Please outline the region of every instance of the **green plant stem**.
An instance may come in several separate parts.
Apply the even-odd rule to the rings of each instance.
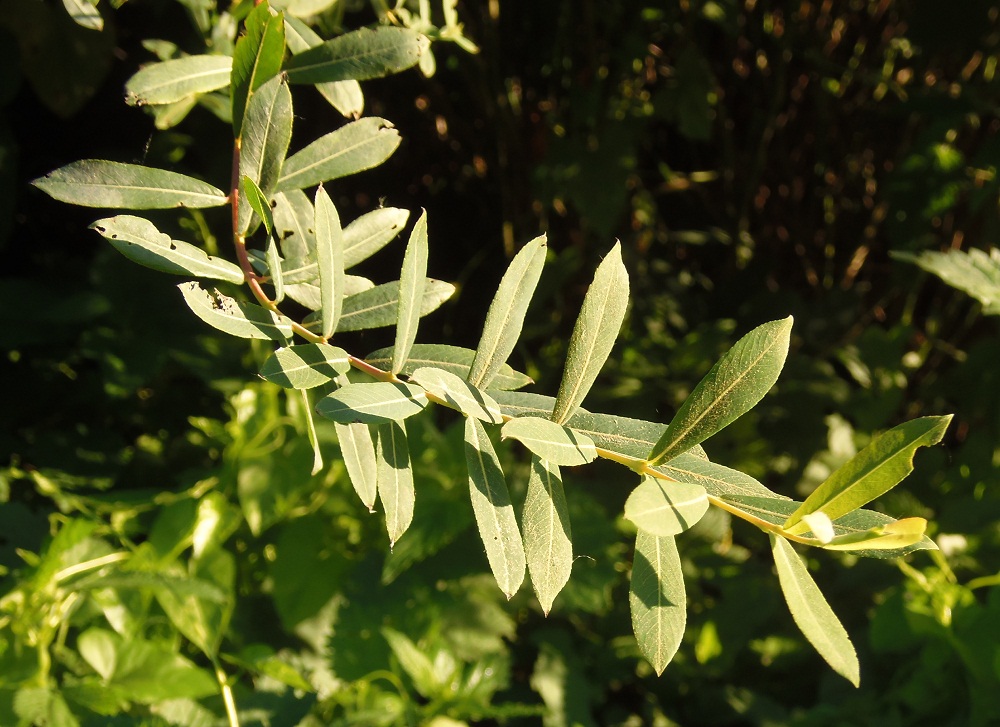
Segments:
[[[213,663],[217,680],[219,684],[226,710],[229,727],[239,727],[239,720],[236,705],[228,679],[226,674],[218,660],[213,658]]]

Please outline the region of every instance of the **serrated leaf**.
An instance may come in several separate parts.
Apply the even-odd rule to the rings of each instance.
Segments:
[[[250,98],[243,123],[239,162],[240,175],[253,180],[259,188],[264,199],[263,205],[271,215],[271,209],[267,201],[275,189],[291,139],[293,115],[291,95],[286,80],[276,76],[259,88]],[[241,200],[238,225],[241,233],[245,233],[251,226],[252,215],[244,203],[245,194]]]
[[[640,650],[659,676],[673,657],[680,645],[686,625],[686,593],[679,554],[673,537],[656,536],[641,530],[637,534],[629,596],[632,624]]]
[[[428,251],[426,211],[423,211],[411,232],[404,257],[399,284],[399,304],[397,310],[396,333],[391,369],[391,374],[396,375],[401,371],[416,337],[420,315],[420,310],[426,278]]]
[[[890,253],[894,258],[916,264],[924,270],[937,276],[949,285],[966,293],[980,302],[983,306],[983,313],[987,315],[1000,315],[1000,250],[994,248],[988,252],[977,249],[970,249],[966,251],[953,250],[943,253],[932,251],[925,251],[917,255],[899,252]]]
[[[508,421],[501,430],[501,435],[504,439],[511,438],[520,442],[535,455],[553,464],[563,466],[577,466],[593,461],[597,456],[595,444],[588,436],[549,420],[536,417],[520,417]]]
[[[400,373],[404,375],[412,375],[417,368],[431,367],[447,371],[462,379],[467,379],[475,354],[474,350],[442,344],[423,344],[415,343],[411,350],[406,363]],[[500,369],[493,382],[493,387],[498,390],[517,389],[531,383],[533,379],[505,364]],[[392,347],[388,347],[370,353],[365,360],[372,365],[387,371],[391,365]]]
[[[223,280],[235,284],[242,284],[244,277],[241,268],[227,260],[208,255],[204,250],[183,241],[173,240],[167,235],[158,231],[153,223],[143,218],[127,215],[121,215],[95,221],[90,227],[98,232],[120,252],[134,262],[153,269],[168,273]]]
[[[640,484],[632,492],[624,505],[624,517],[634,523],[638,529],[656,536],[671,536],[676,535],[688,529],[698,522],[707,511],[709,504],[706,490],[700,486],[678,482],[666,482],[650,476],[644,476]]]
[[[281,192],[304,188],[353,174],[378,166],[388,159],[400,144],[399,132],[387,121],[377,117],[367,117],[350,123],[320,138],[285,160],[276,189]]]
[[[789,346],[792,317],[760,325],[740,339],[714,366],[686,400],[650,453],[648,459],[652,465],[664,462],[700,443],[732,422],[759,402],[775,382],[783,366]]]
[[[821,512],[833,521],[875,499],[894,487],[913,470],[913,459],[916,449],[922,446],[932,446],[941,440],[951,420],[951,415],[938,417],[923,417],[897,426],[879,436],[836,471],[807,498],[785,523],[784,528],[794,534],[807,527],[799,524],[802,517],[808,513]]]
[[[81,206],[136,209],[201,208],[219,206],[227,203],[227,196],[220,190],[211,185],[191,177],[166,170],[102,160],[81,160],[67,165],[34,180],[32,184],[57,200]]]
[[[547,248],[545,235],[532,240],[521,249],[511,262],[503,277],[489,309],[482,334],[468,375],[470,384],[485,389],[492,385],[494,378],[511,353],[520,335],[527,309],[544,265]]]
[[[556,597],[569,580],[573,562],[572,536],[570,520],[563,485],[558,467],[533,455],[522,516],[522,522],[527,566],[533,588],[545,615],[549,613]]]
[[[465,449],[469,478],[470,493],[474,514],[490,567],[499,587],[509,600],[515,594],[523,581],[526,564],[524,547],[500,463],[482,424],[475,418],[467,417],[465,421]]]
[[[368,425],[360,423],[356,423],[344,425],[339,423],[335,426],[344,462],[352,485],[362,502],[370,512],[374,512],[374,505],[377,495],[377,462],[375,449]]]
[[[396,543],[412,522],[415,497],[412,472],[404,422],[388,421],[378,425],[377,450],[377,487],[379,498],[385,512],[387,530],[391,547]]]
[[[374,29],[364,28],[344,34],[290,57],[284,66],[291,83],[314,84],[350,80],[358,81],[382,77],[405,70],[415,65],[429,44],[427,38],[410,29],[386,26],[380,26]]]
[[[361,115],[364,107],[364,96],[360,85],[355,79],[314,84],[316,88],[325,99],[343,116],[356,118]],[[288,46],[293,54],[298,54],[310,48],[323,44],[323,39],[301,20],[293,17],[286,17],[286,38]]]
[[[857,687],[860,682],[860,668],[855,651],[846,632],[808,572],[804,564],[787,540],[771,534],[772,548],[781,588],[796,624],[808,640],[833,669]]]
[[[105,23],[96,6],[97,0],[63,0],[63,4],[68,14],[76,24],[88,29],[102,31]]]
[[[284,18],[282,14],[273,15],[266,0],[253,8],[245,20],[245,34],[238,38],[235,45],[230,83],[232,104],[232,120],[234,136],[240,138],[248,101],[253,93],[280,72],[285,48]]]
[[[193,94],[205,93],[229,86],[232,67],[232,58],[224,55],[194,55],[155,63],[145,66],[128,80],[125,86],[127,104],[137,106],[173,103]]]
[[[560,424],[565,424],[580,405],[600,372],[613,346],[621,328],[628,303],[629,289],[628,276],[621,259],[620,242],[616,244],[598,267],[592,284],[586,294],[570,340],[565,368],[553,409],[552,420]]]
[[[300,389],[309,389],[329,382],[350,370],[349,354],[340,348],[320,343],[311,343],[295,345],[278,349],[269,357],[260,370],[260,376],[269,381],[285,388]]]
[[[379,285],[371,289],[346,298],[343,303],[343,309],[337,330],[340,332],[362,330],[394,325],[399,298],[399,281]],[[428,278],[425,285],[420,313],[421,317],[433,311],[454,294],[455,288],[452,284]]]
[[[188,282],[178,286],[189,308],[202,320],[217,329],[237,337],[275,340],[283,342],[292,336],[291,321],[260,306],[241,302],[220,293],[213,288],[207,289],[194,282]]]
[[[428,403],[425,392],[420,387],[403,383],[381,382],[357,383],[344,386],[323,398],[317,405],[317,411],[325,417],[339,423],[346,424],[357,422],[377,424],[389,421],[399,421],[415,414],[424,409]]]
[[[446,370],[430,367],[422,367],[410,373],[410,380],[437,397],[446,401],[454,408],[467,415],[492,424],[498,424],[503,421],[498,405],[487,395],[477,389],[463,379]]]
[[[344,269],[343,252],[343,238],[339,215],[333,203],[321,184],[317,189],[314,202],[315,218],[314,227],[316,239],[316,258],[318,267],[321,304],[320,313],[322,321],[321,334],[324,338],[330,338],[336,330],[343,306]]]

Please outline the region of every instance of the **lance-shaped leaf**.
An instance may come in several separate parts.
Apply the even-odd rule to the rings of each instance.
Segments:
[[[339,216],[333,203],[321,184],[316,191],[314,207],[315,213],[316,256],[319,273],[319,283],[321,303],[320,313],[322,321],[321,334],[324,338],[330,338],[336,330],[343,306],[344,269],[343,254],[343,237]]]
[[[83,206],[134,209],[201,208],[219,206],[227,202],[227,196],[214,186],[188,176],[166,170],[102,160],[81,160],[62,167],[34,180],[32,184],[59,201]]]
[[[382,164],[399,147],[400,139],[398,131],[386,120],[376,117],[367,117],[348,124],[320,138],[285,160],[276,191],[284,192],[311,186],[360,172]]]
[[[547,247],[545,235],[528,242],[513,259],[502,279],[487,315],[483,332],[469,374],[469,383],[485,389],[493,385],[493,379],[509,357],[520,335],[527,309],[544,265]]]
[[[265,257],[270,281],[274,289],[274,300],[275,304],[279,304],[284,300],[285,294],[285,289],[282,274],[282,262],[276,240],[269,232],[265,252]]]
[[[220,279],[235,284],[242,284],[244,278],[242,270],[234,264],[224,259],[211,256],[201,249],[188,243],[171,239],[168,235],[159,232],[151,222],[143,218],[127,215],[122,215],[96,221],[91,226],[125,256],[138,264],[164,272],[206,278]]]
[[[822,546],[826,549],[848,551],[894,551],[914,545],[924,540],[927,525],[927,521],[918,517],[912,517],[903,519],[860,533],[846,534],[834,537]]]
[[[98,0],[63,0],[63,4],[69,16],[80,26],[92,30],[100,31],[103,30],[104,24],[103,19],[96,7]]]
[[[351,483],[362,502],[370,512],[374,512],[374,505],[377,494],[377,462],[375,448],[368,425],[360,423],[351,424],[335,424],[342,455]]]
[[[358,81],[382,77],[405,70],[415,65],[428,46],[427,38],[410,29],[386,26],[382,26],[372,29],[364,28],[344,34],[295,55],[288,59],[284,67],[291,83],[314,84],[350,80]]]
[[[426,407],[428,403],[424,390],[420,387],[404,383],[382,382],[358,383],[346,385],[323,398],[317,405],[317,411],[325,417],[339,423],[346,424],[356,422],[377,424],[389,421],[399,421],[417,413]]]
[[[308,392],[303,389],[300,392],[304,409],[304,414],[306,419],[308,440],[313,450],[314,458],[311,475],[316,475],[323,469],[323,459],[315,424],[313,410]]]
[[[231,78],[232,120],[234,136],[240,138],[249,99],[254,92],[279,73],[284,55],[285,45],[284,19],[281,14],[273,15],[266,0],[251,10],[245,21],[246,33],[237,40],[234,51]]]
[[[232,58],[224,55],[194,55],[151,64],[143,68],[129,79],[125,87],[127,104],[137,106],[173,103],[193,94],[213,91],[229,85],[232,67]]]
[[[499,424],[503,420],[498,406],[490,397],[469,384],[465,380],[446,370],[429,367],[421,367],[410,374],[410,380],[437,397],[446,401],[454,408],[467,415],[492,424]]]
[[[272,212],[275,225],[275,233],[281,245],[281,250],[285,258],[289,260],[298,259],[303,260],[312,258],[313,270],[310,280],[318,279],[318,271],[315,267],[314,253],[315,249],[314,214],[313,206],[307,195],[301,190],[292,190],[288,192],[274,194]],[[289,273],[286,269],[286,281]]]
[[[260,370],[260,376],[269,381],[285,388],[308,389],[327,383],[350,370],[349,355],[342,349],[322,343],[308,343],[279,348],[269,357]]]
[[[244,197],[247,201],[250,207],[261,219],[269,236],[273,234],[274,226],[272,214],[265,195],[254,180],[250,177],[245,175],[242,178],[242,188]]]
[[[860,669],[856,653],[846,632],[808,572],[804,564],[787,540],[771,534],[772,550],[782,591],[796,624],[817,651],[831,667],[857,687],[860,682]]]
[[[271,216],[271,207],[267,202],[276,186],[291,137],[293,116],[291,95],[285,80],[276,76],[259,88],[250,98],[243,123],[242,138],[239,161],[240,176],[250,178],[258,187],[263,198],[263,206]],[[239,210],[239,230],[244,233],[250,228],[252,216],[243,201],[247,199],[244,193]]]
[[[585,464],[594,460],[597,456],[594,442],[585,435],[549,420],[536,417],[520,417],[508,421],[501,430],[501,435],[504,439],[511,438],[521,442],[529,451],[555,465],[574,466]]]
[[[807,498],[785,523],[785,529],[794,534],[809,526],[799,523],[803,516],[820,511],[832,520],[836,519],[882,495],[900,482],[913,470],[913,458],[917,447],[934,445],[940,441],[951,420],[950,416],[924,417],[910,421],[893,428],[879,436],[836,471]]]
[[[241,302],[222,294],[213,288],[207,289],[195,282],[188,282],[178,286],[188,307],[202,320],[217,329],[237,337],[269,340],[285,341],[292,336],[291,321],[258,305]]]
[[[381,285],[346,298],[343,303],[343,309],[337,330],[342,332],[368,329],[394,325],[399,301],[399,281]],[[449,283],[432,279],[426,279],[419,315],[423,316],[433,311],[454,294],[455,286]]]
[[[341,114],[348,117],[359,117],[364,107],[364,97],[359,83],[355,79],[314,84],[316,88],[325,99]],[[286,17],[285,24],[287,45],[293,54],[299,54],[310,48],[323,44],[323,39],[301,20],[293,17]]]
[[[783,366],[789,346],[792,317],[767,323],[756,328],[742,338],[719,360],[685,401],[647,458],[652,465],[664,462],[708,438],[735,420],[759,402],[775,382]]]
[[[411,232],[404,257],[399,284],[399,303],[397,311],[396,333],[391,370],[393,376],[401,371],[416,337],[426,277],[428,251],[426,211],[422,213]]]
[[[382,627],[381,632],[389,645],[392,652],[399,664],[409,677],[418,694],[430,700],[447,688],[442,679],[442,670],[436,667],[434,662],[424,653],[405,635],[388,627]]]
[[[978,300],[983,306],[983,313],[987,315],[1000,315],[1000,249],[995,248],[988,252],[977,249],[970,249],[966,251],[950,250],[945,253],[933,251],[925,251],[917,255],[901,252],[890,252],[893,258],[914,263],[926,271],[938,276],[948,284],[968,294]]]
[[[406,363],[400,373],[404,375],[412,375],[417,368],[430,367],[447,371],[460,378],[467,380],[471,365],[475,355],[474,350],[442,344],[423,344],[415,343],[412,347]],[[532,379],[525,374],[516,371],[504,363],[494,379],[493,388],[500,390],[517,389],[532,383]],[[384,370],[390,369],[392,354],[392,346],[371,353],[364,359],[369,363]]]
[[[679,554],[673,536],[655,536],[640,529],[637,534],[629,597],[633,629],[641,651],[659,676],[678,650],[686,625],[686,593]]]
[[[644,476],[640,484],[635,488],[626,501],[624,509],[624,517],[634,523],[638,529],[657,536],[673,536],[688,529],[698,522],[708,509],[709,504],[706,490],[700,486],[678,482],[668,482],[649,476]]]
[[[391,547],[396,543],[412,522],[414,509],[415,495],[412,470],[404,422],[389,421],[378,425],[377,462],[377,491],[386,516],[386,525]]]
[[[717,497],[735,495],[777,498],[784,499],[788,502],[792,501],[772,491],[751,476],[739,471],[711,461],[690,452],[684,452],[663,465],[658,465],[655,469],[678,481],[703,487],[710,494]]]
[[[394,239],[405,226],[409,216],[409,210],[390,207],[384,207],[369,212],[351,222],[344,230],[344,253],[345,267],[349,268],[365,260]]]
[[[573,563],[571,526],[563,485],[558,467],[533,455],[522,516],[524,543],[528,570],[533,588],[545,615],[549,613],[556,597],[568,581]]]
[[[314,311],[319,311],[322,304],[318,283],[308,283],[290,284],[286,283],[286,291],[289,296],[304,306]],[[374,288],[374,283],[368,279],[357,276],[345,275],[344,280],[343,295],[350,296]]]
[[[482,424],[474,417],[465,417],[465,449],[469,478],[470,494],[474,513],[481,538],[486,550],[489,565],[500,588],[509,599],[515,594],[523,581],[526,565],[524,548],[499,460]]]
[[[620,242],[616,244],[598,267],[592,284],[585,297],[570,340],[565,368],[553,410],[552,420],[564,425],[580,405],[597,377],[611,351],[622,325],[628,303],[629,289],[628,276],[621,259]]]

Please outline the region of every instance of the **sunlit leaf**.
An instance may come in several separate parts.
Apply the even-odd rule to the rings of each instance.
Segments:
[[[250,207],[261,219],[269,236],[273,234],[274,224],[270,208],[265,195],[253,179],[245,175],[242,179],[242,191],[243,195]]]
[[[238,301],[222,294],[213,288],[208,290],[194,281],[178,286],[189,308],[202,320],[217,329],[238,337],[275,340],[283,342],[292,336],[291,321],[260,306]]]
[[[860,682],[860,668],[855,651],[846,632],[808,572],[804,564],[787,540],[771,534],[772,550],[782,591],[796,624],[817,651],[831,667],[857,687]]]
[[[325,417],[339,423],[346,424],[357,422],[377,424],[389,421],[398,421],[418,413],[427,406],[428,402],[424,390],[417,386],[403,383],[381,382],[357,383],[344,386],[323,398],[316,407],[318,412]]]
[[[229,86],[232,67],[232,58],[224,55],[195,55],[154,63],[146,66],[130,78],[125,86],[125,101],[130,105],[165,104],[178,101],[192,94],[209,92]]]
[[[313,410],[308,392],[303,389],[301,395],[307,427],[307,436],[314,455],[313,465],[311,471],[311,475],[317,475],[322,469],[324,464],[317,433],[315,425]]]
[[[1000,249],[994,248],[988,252],[973,248],[966,251],[950,250],[944,253],[933,251],[924,251],[918,255],[900,252],[891,252],[892,257],[914,263],[926,271],[938,276],[948,284],[964,292],[978,300],[983,306],[983,313],[987,315],[1000,315]]]
[[[411,350],[406,363],[400,373],[404,375],[411,375],[417,368],[432,367],[447,371],[462,379],[467,379],[475,354],[474,350],[441,344],[423,344],[415,343]],[[494,389],[502,390],[517,389],[532,383],[530,377],[514,370],[505,363],[497,373],[493,383]],[[368,363],[387,371],[391,365],[392,347],[371,352],[365,359]]]
[[[387,283],[346,298],[343,303],[343,309],[337,330],[342,332],[368,329],[394,325],[396,321],[396,312],[399,301],[399,281]],[[424,289],[420,315],[423,316],[435,310],[454,294],[455,288],[452,284],[432,279],[427,279]]]
[[[314,84],[316,88],[327,101],[343,116],[356,118],[361,115],[364,107],[364,96],[360,85],[355,79]],[[301,20],[293,17],[286,17],[286,38],[288,46],[293,54],[297,54],[315,46],[322,45],[323,39]]]
[[[322,321],[321,334],[324,338],[330,338],[336,330],[343,306],[344,269],[343,248],[343,236],[339,216],[335,207],[321,184],[317,189],[314,204],[315,214],[316,258],[318,266],[321,304],[320,313]]]
[[[555,465],[566,466],[577,466],[593,461],[597,455],[593,441],[585,435],[547,419],[536,417],[520,417],[508,421],[501,430],[502,437],[516,439],[537,456]]]
[[[259,88],[250,98],[243,123],[239,162],[240,174],[253,180],[259,188],[264,199],[264,206],[271,215],[271,208],[267,201],[271,196],[276,186],[291,138],[293,114],[291,96],[286,80],[276,76]],[[239,207],[239,230],[244,233],[250,228],[252,215],[243,203],[244,196]]]
[[[423,212],[411,232],[403,261],[399,284],[399,303],[397,311],[396,334],[391,368],[391,372],[394,376],[401,371],[416,337],[420,315],[420,310],[426,278],[428,251],[427,228],[427,214]]]
[[[533,455],[522,516],[525,554],[531,582],[544,614],[548,614],[556,597],[569,580],[573,562],[572,534],[569,514],[559,468]]]
[[[822,546],[826,549],[834,550],[867,551],[893,551],[911,546],[920,542],[925,536],[927,521],[918,517],[911,517],[902,519],[862,533],[836,536]]]
[[[706,490],[700,486],[678,482],[669,482],[645,475],[641,482],[631,493],[624,506],[624,517],[634,523],[638,529],[656,536],[670,536],[678,534],[688,529],[698,522],[708,509],[709,505]]]
[[[679,554],[673,536],[659,537],[641,530],[637,534],[629,596],[632,624],[641,651],[658,675],[662,673],[673,657],[680,645],[686,625],[686,593]]]
[[[710,494],[714,496],[740,495],[784,499],[788,502],[794,502],[783,497],[767,488],[753,477],[742,472],[708,460],[689,451],[680,454],[666,463],[653,468],[678,481],[701,486]]]
[[[70,17],[79,25],[87,29],[101,31],[104,26],[104,21],[97,8],[97,0],[63,0],[63,4]]]
[[[402,71],[415,65],[428,46],[427,38],[407,28],[380,26],[374,29],[364,28],[346,33],[295,55],[288,59],[284,67],[291,83],[311,84],[350,80],[357,81],[381,77]]]
[[[462,378],[446,370],[429,367],[422,367],[410,373],[410,380],[437,397],[446,401],[454,408],[467,415],[488,423],[497,424],[503,422],[498,405],[490,397],[474,387]]]
[[[385,512],[387,530],[391,547],[396,543],[412,522],[414,507],[415,495],[412,470],[404,422],[388,421],[378,425],[377,450],[377,487],[379,498]]]
[[[318,271],[315,267],[315,252],[314,211],[313,206],[307,195],[302,190],[291,190],[285,193],[274,193],[272,211],[275,227],[275,234],[279,241],[283,255],[288,260],[298,259],[302,260],[309,259],[314,268],[309,280],[318,280]],[[291,281],[287,270],[285,270],[286,280]]]
[[[260,376],[269,381],[285,388],[308,389],[327,383],[350,369],[349,356],[343,349],[320,343],[307,343],[277,349],[260,369]]]
[[[233,55],[231,79],[232,119],[234,137],[240,137],[249,98],[259,88],[278,74],[281,69],[285,47],[284,19],[281,14],[273,15],[265,0],[251,10],[244,23],[245,33],[238,38]]]
[[[265,257],[267,265],[270,282],[274,289],[274,304],[281,304],[285,296],[285,291],[282,273],[282,262],[276,240],[272,235],[268,234],[265,252]],[[268,213],[267,218],[271,217]]]
[[[335,424],[342,455],[351,483],[362,502],[370,512],[374,512],[374,505],[377,494],[377,462],[375,449],[368,425],[361,423]]]
[[[434,697],[443,691],[443,687],[440,683],[433,662],[405,635],[391,628],[383,627],[381,631],[400,665],[413,682],[413,686],[421,696],[429,699]]]

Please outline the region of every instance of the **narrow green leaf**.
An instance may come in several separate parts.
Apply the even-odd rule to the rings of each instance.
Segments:
[[[750,475],[710,461],[689,451],[678,455],[665,464],[655,467],[655,469],[680,482],[701,486],[711,495],[718,497],[735,495],[777,498],[792,501],[770,490]]]
[[[629,597],[632,623],[640,650],[660,676],[673,657],[680,645],[686,625],[686,593],[679,554],[673,536],[655,536],[640,529],[637,534]]]
[[[280,257],[276,240],[273,236],[269,234],[266,245],[265,254],[271,284],[274,289],[274,300],[275,304],[279,304],[284,300],[285,294],[285,289],[282,274],[282,261]]]
[[[307,427],[307,435],[314,454],[313,466],[310,474],[314,476],[322,470],[324,464],[315,425],[313,410],[310,401],[309,393],[303,388],[300,392],[304,409]]]
[[[339,129],[323,136],[287,159],[284,163],[276,189],[281,192],[307,187],[360,172],[378,166],[391,156],[400,143],[399,132],[387,121],[377,117],[367,117],[347,124]]]
[[[536,417],[520,417],[508,421],[500,431],[503,439],[511,438],[520,442],[535,455],[553,464],[563,466],[578,466],[592,461],[597,457],[595,443],[585,435],[549,420]]]
[[[925,536],[927,521],[918,517],[911,517],[902,519],[862,533],[836,536],[822,546],[826,549],[834,550],[853,551],[863,550],[870,551],[893,551],[915,545],[922,541]]]
[[[401,371],[416,337],[420,315],[420,310],[426,278],[428,251],[426,211],[422,213],[411,232],[404,257],[400,278],[399,301],[397,312],[396,333],[391,370],[392,375],[396,375]]]
[[[399,281],[379,285],[371,289],[346,298],[343,303],[343,310],[338,326],[338,332],[362,330],[393,325],[396,321],[396,316],[399,299]],[[424,289],[420,315],[423,316],[435,310],[454,294],[455,288],[452,284],[428,278]]]
[[[275,224],[276,236],[280,243],[283,256],[288,260],[301,259],[312,259],[312,263],[315,267],[315,256],[314,208],[306,194],[300,190],[292,190],[285,193],[274,193],[272,212]],[[318,269],[315,268],[310,280],[318,280]],[[286,269],[286,280],[291,280]]]
[[[269,357],[260,370],[260,376],[269,381],[285,388],[308,389],[327,383],[350,370],[349,355],[343,349],[320,343],[310,343],[295,345],[278,349]]]
[[[789,345],[792,317],[760,325],[739,340],[714,366],[686,400],[650,453],[648,459],[652,465],[664,462],[700,443],[732,422],[759,402],[775,382],[783,366]]]
[[[321,336],[328,339],[336,331],[343,307],[344,270],[342,229],[336,208],[321,184],[317,189],[314,202],[315,216],[314,228],[316,237],[316,256],[319,273],[319,284],[321,300],[320,312],[322,320]]]
[[[82,206],[136,209],[202,208],[224,205],[228,199],[221,190],[191,177],[166,170],[102,160],[81,160],[62,167],[34,180],[32,184],[57,200]]]
[[[232,67],[232,58],[224,55],[195,55],[154,63],[146,66],[130,78],[125,86],[127,104],[137,106],[173,103],[193,94],[204,93],[224,88],[229,85]]]
[[[871,501],[893,488],[913,470],[913,458],[917,447],[934,445],[941,440],[951,420],[950,416],[924,417],[910,421],[893,428],[879,436],[836,471],[807,498],[785,523],[785,529],[795,534],[804,527],[798,523],[805,514],[821,512],[834,520]]]
[[[487,395],[477,389],[463,379],[446,370],[429,367],[421,367],[410,374],[410,380],[419,385],[432,394],[448,402],[452,407],[465,414],[491,424],[498,424],[503,421],[498,405]]]
[[[97,0],[63,0],[63,4],[69,16],[80,26],[91,30],[102,31],[104,26],[104,21],[97,8]]]
[[[916,264],[924,270],[937,276],[949,285],[966,293],[979,301],[983,306],[983,313],[987,315],[1000,315],[1000,249],[994,248],[988,252],[977,249],[970,249],[966,251],[950,250],[945,253],[933,251],[924,251],[918,255],[900,252],[890,252],[893,258]]]
[[[526,565],[524,547],[518,527],[502,470],[494,449],[482,424],[474,417],[465,417],[465,449],[472,505],[480,535],[486,551],[488,562],[499,587],[510,600],[523,582]]]
[[[291,321],[257,305],[241,302],[220,293],[213,288],[207,289],[194,282],[188,282],[178,286],[189,308],[202,320],[217,329],[238,337],[275,340],[283,342],[292,336]]]
[[[411,350],[406,363],[400,373],[404,375],[412,375],[417,368],[432,367],[445,370],[466,381],[476,352],[470,349],[441,344],[423,344],[415,343]],[[532,379],[525,374],[516,371],[504,363],[493,382],[493,388],[500,390],[517,389],[532,383]],[[392,347],[388,347],[370,353],[365,360],[372,365],[387,371],[391,367]]]
[[[254,180],[264,197],[264,206],[270,214],[270,205],[265,201],[271,197],[276,186],[291,138],[293,115],[291,95],[286,80],[276,76],[263,85],[250,97],[243,124],[239,163],[240,175]],[[246,197],[242,196],[239,211],[238,229],[244,234],[251,226],[252,216],[244,201]]]
[[[411,464],[404,422],[388,421],[378,425],[377,450],[377,487],[379,498],[385,512],[387,530],[392,548],[412,522],[415,497]]]
[[[271,236],[274,229],[274,223],[269,204],[264,194],[257,184],[251,177],[244,175],[242,178],[242,191],[245,199],[254,212],[259,216],[263,223],[267,234]]]
[[[248,101],[253,93],[280,72],[285,48],[284,18],[282,14],[274,15],[265,0],[251,10],[245,21],[245,33],[236,41],[233,58],[231,78],[232,120],[234,136],[240,138]]]
[[[349,268],[367,259],[396,237],[405,226],[409,216],[409,210],[390,207],[384,207],[369,212],[351,222],[344,230],[344,253],[345,267]]]
[[[295,55],[286,61],[285,68],[291,83],[313,84],[349,80],[358,81],[382,77],[405,70],[415,65],[429,44],[427,38],[410,29],[386,26],[381,26],[373,29],[364,28],[344,34]]]
[[[146,219],[128,215],[121,215],[96,221],[90,227],[98,232],[126,257],[139,264],[163,272],[223,280],[235,284],[243,284],[244,274],[238,266],[224,259],[211,256],[201,249],[188,243],[172,239],[167,235],[159,232],[153,224]]]
[[[327,101],[340,113],[346,117],[358,118],[364,109],[364,97],[359,83],[355,79],[314,84],[316,88]],[[293,54],[298,54],[312,47],[324,44],[322,38],[299,18],[286,17],[286,38],[288,46]]]
[[[494,378],[513,350],[520,335],[527,309],[544,265],[547,247],[545,235],[528,242],[513,259],[502,279],[487,315],[483,332],[469,374],[469,383],[485,389],[492,385]]]
[[[808,640],[833,669],[847,679],[856,687],[860,685],[860,668],[855,651],[846,632],[808,572],[804,564],[787,540],[772,534],[770,538],[780,584],[794,621]]]
[[[569,580],[573,562],[571,525],[563,485],[558,467],[533,455],[522,516],[527,567],[534,590],[545,615],[549,613],[556,597]]]
[[[289,296],[304,306],[314,311],[319,311],[322,305],[319,285],[315,283],[306,283],[290,284],[286,283],[286,291]],[[344,275],[343,295],[350,296],[374,288],[374,282],[358,276]]]
[[[424,390],[417,386],[401,383],[375,382],[350,384],[333,392],[320,400],[316,408],[321,415],[336,422],[344,424],[359,422],[377,424],[389,421],[399,421],[417,413],[426,407],[428,403]]]
[[[606,361],[621,328],[628,303],[629,289],[628,276],[621,259],[620,243],[616,243],[606,258],[598,267],[592,284],[585,297],[570,341],[565,369],[553,409],[552,420],[564,425],[582,402]]]
[[[656,536],[671,536],[676,535],[690,528],[699,521],[708,509],[709,505],[706,490],[700,486],[678,482],[668,482],[646,475],[629,496],[624,506],[624,517],[634,523],[638,529]]]
[[[377,462],[375,449],[368,426],[362,423],[344,424],[337,423],[335,426],[343,458],[351,483],[362,502],[370,512],[374,512],[374,505],[377,494]]]

